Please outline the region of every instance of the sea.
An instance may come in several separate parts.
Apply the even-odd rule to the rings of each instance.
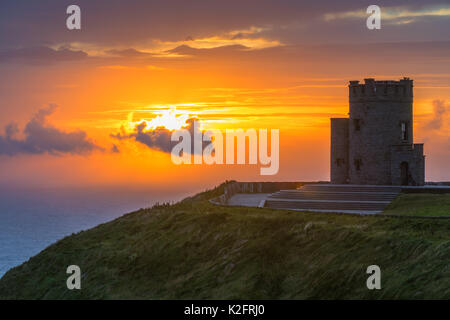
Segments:
[[[141,208],[149,208],[157,202],[176,202],[193,193],[183,190],[159,192],[153,188],[130,188],[121,186],[121,187],[60,188],[48,189],[12,189],[0,186],[0,278],[10,269],[21,264],[53,243],[69,235],[115,219],[125,214]]]

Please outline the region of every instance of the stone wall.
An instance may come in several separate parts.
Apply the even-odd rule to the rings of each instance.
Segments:
[[[349,162],[349,118],[331,118],[331,138],[330,161],[330,173],[331,183],[336,184],[343,184],[348,183],[349,177],[348,178]]]
[[[425,169],[424,165],[425,161],[423,154],[423,144],[414,144],[412,145],[403,145],[391,146],[391,174],[392,184],[399,185],[403,184],[401,173],[401,169],[402,163],[407,163],[408,169],[408,180],[407,184],[415,186],[418,185],[424,185],[425,175]]]

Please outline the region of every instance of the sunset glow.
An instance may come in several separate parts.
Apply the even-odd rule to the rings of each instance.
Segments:
[[[177,111],[175,107],[163,110],[157,113],[156,117],[150,120],[142,119],[133,122],[133,111],[128,115],[128,119],[127,126],[128,131],[132,131],[137,125],[144,123],[146,124],[146,128],[150,129],[154,129],[159,127],[163,127],[169,130],[178,130],[187,125],[186,121],[189,117],[187,113],[181,114],[177,113]]]
[[[1,19],[0,90],[1,100],[0,134],[5,140],[0,158],[0,179],[6,183],[25,185],[45,183],[50,185],[119,184],[131,183],[175,187],[181,178],[191,179],[200,189],[228,179],[247,180],[329,180],[330,117],[348,117],[348,81],[372,77],[378,79],[399,79],[406,76],[414,80],[414,141],[425,143],[427,180],[449,180],[450,137],[450,99],[449,38],[443,31],[448,27],[449,6],[423,5],[385,6],[386,20],[381,29],[373,32],[365,27],[365,9],[360,4],[331,2],[324,6],[306,5],[274,6],[265,3],[248,7],[237,13],[232,3],[207,3],[175,13],[170,5],[158,5],[158,11],[152,10],[143,2],[126,10],[81,1],[80,6],[89,14],[81,31],[69,31],[55,19],[40,18],[14,9]],[[198,119],[202,129],[280,129],[280,171],[275,177],[261,177],[256,166],[175,166],[170,160],[170,154],[158,139],[162,127],[170,132],[186,127],[192,118]],[[26,128],[36,124],[33,115],[53,104],[57,106],[38,126],[40,136],[32,136]],[[43,9],[33,2],[29,4],[28,12],[42,12],[54,18],[64,8],[59,6]],[[37,28],[33,32],[22,28],[19,22],[31,16]],[[4,23],[12,16],[18,29],[9,34],[11,25]],[[56,137],[67,139],[52,149]],[[220,18],[210,12],[221,12]],[[120,22],[115,21],[110,17],[120,17]]]

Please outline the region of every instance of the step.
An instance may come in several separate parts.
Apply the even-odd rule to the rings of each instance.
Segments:
[[[369,210],[373,210],[382,211],[390,202],[372,201],[324,201],[326,200],[318,201],[298,200],[268,199],[265,202],[265,207],[273,208],[286,209],[297,209],[302,210],[315,209],[335,211],[344,210],[360,210],[364,211]]]
[[[308,184],[303,186],[300,190],[305,191],[310,191],[333,192],[372,192],[393,193],[398,193],[401,191],[401,187],[397,186],[360,185],[345,185],[323,184]]]
[[[398,195],[395,193],[385,193],[363,192],[355,193],[357,192],[326,192],[308,191],[295,190],[291,191],[283,191],[277,192],[269,196],[269,198],[293,199],[316,200],[342,200],[365,201],[391,201]]]
[[[270,195],[265,201],[264,206],[269,208],[299,210],[307,210],[328,212],[375,213],[382,212],[386,207],[401,191],[401,187],[397,186],[356,185],[308,184],[299,189],[289,190],[281,190]]]

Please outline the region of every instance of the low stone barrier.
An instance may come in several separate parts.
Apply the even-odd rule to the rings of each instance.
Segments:
[[[237,193],[271,193],[276,192],[280,190],[287,189],[296,189],[310,182],[231,182],[224,187],[224,193],[217,197],[210,200],[211,203],[219,205],[226,205],[231,197]]]

